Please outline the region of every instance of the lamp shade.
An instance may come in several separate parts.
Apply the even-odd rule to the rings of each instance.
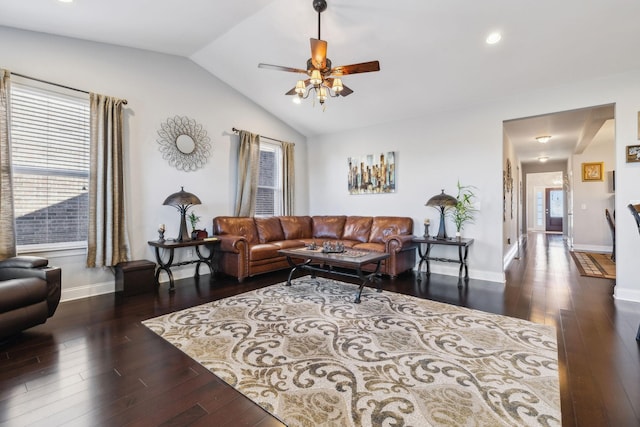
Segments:
[[[181,190],[168,196],[163,203],[163,205],[178,206],[184,205],[188,205],[188,206],[201,204],[200,200],[197,196],[192,193],[184,191],[184,187],[181,187]]]
[[[190,240],[190,236],[187,230],[186,221],[186,213],[190,206],[201,204],[201,202],[199,198],[193,194],[185,191],[181,186],[181,190],[168,196],[162,204],[176,207],[181,215],[180,231],[177,240],[180,241],[186,241]]]
[[[430,198],[425,205],[437,208],[440,212],[440,222],[438,234],[436,237],[438,239],[447,239],[445,224],[445,211],[447,208],[456,206],[458,201],[455,197],[445,194],[443,189],[441,190],[441,194],[439,194]]]
[[[430,198],[425,205],[435,207],[454,207],[457,203],[457,199],[454,197],[444,193],[444,190],[441,190],[441,194],[439,194]]]
[[[319,85],[321,82],[322,84],[322,76],[319,70],[315,69],[314,69],[311,74],[310,77],[310,83],[314,85]]]
[[[344,87],[340,78],[334,78],[332,86],[332,90],[337,93],[341,92],[344,88]]]

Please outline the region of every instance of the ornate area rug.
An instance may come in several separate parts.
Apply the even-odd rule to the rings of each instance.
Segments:
[[[579,271],[582,276],[612,279],[616,279],[616,270],[615,263],[611,259],[611,254],[607,254],[590,252],[572,251],[571,254]]]
[[[384,291],[379,293],[365,287],[361,304],[352,303],[357,285],[307,276],[292,281],[291,287],[279,284],[144,321],[145,325],[290,426],[532,426],[557,426],[561,425],[556,335],[553,327]]]

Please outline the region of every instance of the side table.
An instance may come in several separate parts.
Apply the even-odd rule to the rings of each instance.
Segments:
[[[171,292],[175,290],[173,274],[170,267],[179,266],[196,263],[196,267],[194,277],[199,278],[199,270],[200,264],[204,264],[208,266],[211,274],[211,280],[213,280],[218,269],[217,261],[218,261],[216,246],[221,242],[217,237],[209,237],[201,240],[178,241],[170,240],[158,240],[148,241],[149,246],[154,247],[156,259],[158,266],[156,269],[155,276],[156,283],[159,283],[159,276],[161,271],[165,271],[169,278],[170,286],[169,291]],[[173,264],[175,248],[184,248],[187,247],[194,247],[198,258],[180,262]],[[167,262],[164,262],[160,253],[160,249],[165,249],[169,251],[169,258]],[[206,246],[209,251],[208,256],[203,256],[200,250],[200,246]]]
[[[418,249],[420,260],[418,268],[418,272],[420,272],[423,263],[426,263],[426,274],[430,276],[430,261],[451,262],[460,264],[459,273],[459,278],[462,277],[462,273],[464,268],[464,279],[468,282],[468,249],[475,239],[453,237],[455,238],[439,239],[430,236],[426,237],[414,237],[412,241],[419,244]],[[430,256],[432,248],[437,245],[452,246],[458,246],[458,259],[435,257]],[[421,281],[420,273],[418,275],[418,281]],[[462,286],[459,281],[458,286]],[[426,250],[422,251],[425,246]]]

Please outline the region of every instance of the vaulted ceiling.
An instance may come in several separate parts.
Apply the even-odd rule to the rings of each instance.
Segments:
[[[259,62],[304,68],[310,55],[309,38],[317,36],[317,15],[310,0],[193,0],[178,2],[174,0],[75,0],[72,4],[52,0],[0,0],[0,25],[179,55],[191,59],[305,135],[311,136],[462,108],[504,97],[640,68],[640,55],[636,55],[640,31],[640,2],[632,0],[518,0],[459,0],[437,1],[411,0],[327,0],[328,8],[322,15],[322,38],[328,42],[328,56],[336,66],[379,59],[381,72],[345,76],[343,83],[355,91],[350,97],[328,99],[325,111],[309,99],[296,106],[285,93],[293,87],[299,75],[257,68]],[[502,33],[502,41],[492,46],[485,43],[486,36],[494,30]]]

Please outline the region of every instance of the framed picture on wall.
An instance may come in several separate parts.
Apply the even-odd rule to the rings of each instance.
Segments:
[[[394,193],[396,189],[396,157],[395,152],[391,151],[377,155],[371,154],[355,157],[350,157],[347,159],[349,171],[348,174],[348,188],[349,194],[369,194]]]
[[[640,145],[629,145],[631,146],[626,146],[626,161],[627,163],[634,162],[640,162]]]
[[[590,163],[582,163],[582,182],[593,181],[604,181],[604,162],[592,162]]]

